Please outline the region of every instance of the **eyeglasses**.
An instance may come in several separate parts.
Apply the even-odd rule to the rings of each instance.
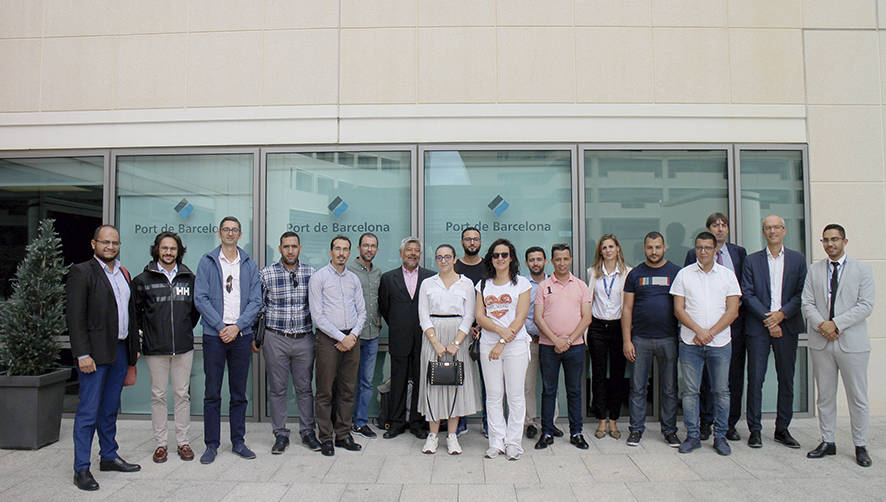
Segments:
[[[294,288],[297,288],[299,284],[295,271],[291,271],[289,275],[290,275],[290,279]]]
[[[509,252],[503,252],[501,253],[493,253],[492,256],[495,259],[505,259],[509,258]]]
[[[119,247],[121,243],[118,241],[99,240],[94,242],[96,242],[96,243],[106,247]]]
[[[707,253],[712,252],[715,248],[712,246],[696,246],[695,248],[697,252],[702,252],[700,251],[709,252]]]
[[[233,280],[233,276],[229,275],[226,280],[226,284],[225,288],[227,292],[227,293],[231,293],[233,288],[232,284]]]
[[[779,230],[783,230],[785,227],[782,225],[772,225],[770,226],[763,226],[763,231],[767,232],[772,231]]]
[[[462,240],[466,242],[481,242],[481,238],[479,237],[464,237]]]
[[[835,244],[840,242],[844,240],[844,238],[840,237],[833,237],[831,238],[822,238],[821,241],[824,244],[829,244],[827,243]]]
[[[235,235],[240,233],[240,229],[238,228],[221,228],[220,231],[221,233],[232,234],[230,235]]]
[[[453,256],[451,255],[436,255],[434,259],[438,262],[449,262],[453,260]]]

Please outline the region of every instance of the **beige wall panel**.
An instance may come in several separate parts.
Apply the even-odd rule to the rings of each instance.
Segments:
[[[827,31],[805,30],[805,55],[807,82],[807,99],[810,104],[880,104],[878,38],[874,31]]]
[[[705,27],[716,27],[725,26],[727,15],[726,0],[651,0],[653,26],[682,26]]]
[[[874,417],[886,415],[886,391],[883,390],[881,383],[886,381],[886,364],[883,364],[886,351],[886,340],[880,339],[871,339],[872,350],[868,368],[869,380],[869,408],[870,416]],[[845,399],[845,395],[841,383],[839,388],[838,413],[840,416],[849,417],[848,406]],[[883,324],[876,325],[869,322],[869,334],[873,331],[883,331],[877,327]],[[846,420],[845,430],[849,431],[848,417]],[[884,283],[878,282],[878,286]]]
[[[681,29],[657,28],[653,30],[654,64],[654,82],[655,101],[660,102],[703,103],[727,103],[730,99],[728,41],[727,29],[697,29],[693,28]]]
[[[42,33],[43,11],[43,0],[0,0],[0,38],[33,37],[39,37]]]
[[[269,29],[323,28],[338,27],[339,23],[339,13],[338,2],[310,0],[264,0],[264,28]]]
[[[733,103],[804,103],[804,81],[802,35],[801,30],[757,29],[729,29],[732,96]]]
[[[420,26],[494,26],[496,22],[495,0],[454,0],[442,2],[438,0],[418,0],[418,17]]]
[[[877,6],[878,18],[878,26],[882,28],[886,26],[886,0],[877,0],[878,2]]]
[[[187,34],[170,34],[168,35],[142,35],[119,37],[116,48],[117,52],[116,91],[115,108],[171,108],[186,106],[187,80]]]
[[[262,4],[253,0],[190,0],[188,6],[189,30],[194,31],[252,30],[262,29],[264,20]]]
[[[499,100],[506,102],[570,102],[575,100],[574,35],[573,28],[500,28],[498,32],[498,64]]]
[[[261,60],[261,32],[227,32],[225,33],[205,33],[191,34],[189,45],[188,106],[235,106],[260,104],[260,85],[259,80]]]
[[[868,319],[869,331],[869,335],[871,339],[883,343],[886,339],[886,330],[882,329],[886,322],[886,301],[883,301],[884,294],[886,294],[886,262],[882,257],[878,260],[868,260],[867,263],[872,267],[874,274],[875,289],[877,293],[873,313]],[[886,360],[886,351],[880,351],[878,359],[882,361]],[[852,239],[846,247],[847,254],[851,253],[851,244],[854,244]],[[882,391],[878,392],[885,401],[886,399],[886,392]],[[847,237],[854,238],[855,230]],[[863,226],[859,231],[868,231]],[[886,366],[881,363],[876,366]],[[879,382],[886,381],[882,378]],[[883,377],[886,377],[885,371]]]
[[[415,103],[417,98],[417,65],[416,29],[365,29],[345,30],[341,31],[340,102],[352,104],[387,103]]]
[[[883,154],[883,140],[884,134],[880,106],[809,106],[807,124],[809,135],[810,180],[814,182],[825,181],[884,181]]]
[[[651,22],[651,15],[650,0],[575,0],[574,11],[576,26],[649,26]]]
[[[419,30],[418,84],[419,102],[426,103],[449,103],[492,102],[496,100],[496,36],[494,28],[424,28]]]
[[[810,203],[811,215],[811,230],[813,242],[820,237],[821,230],[827,223],[841,223],[847,230],[847,238],[851,241],[847,246],[847,252],[856,258],[864,260],[883,259],[883,251],[886,247],[886,218],[884,218],[884,191],[886,187],[883,182],[858,182],[852,183],[812,182],[811,187]],[[820,244],[813,246],[813,257],[816,261],[826,256]]]
[[[876,6],[875,0],[804,0],[804,22],[806,28],[875,28],[877,23]]]
[[[188,11],[186,2],[179,0],[45,0],[45,8],[44,35],[49,36],[66,36],[182,32],[187,30]]]
[[[79,38],[45,39],[43,43],[43,70],[41,80],[41,108],[46,111],[57,110],[96,110],[112,108],[114,100],[115,52],[114,46],[117,40],[110,37],[77,37]]]
[[[576,65],[578,102],[651,102],[653,98],[653,79],[652,34],[650,28],[576,28]]]
[[[39,107],[40,95],[40,62],[41,40],[0,40],[0,112],[38,111]]]
[[[316,30],[268,31],[264,33],[262,72],[262,100],[265,105],[300,104],[336,104],[338,93],[338,30],[334,29]]]
[[[548,0],[544,1],[532,0],[496,0],[498,26],[571,26],[573,22],[573,7],[572,0]]]
[[[730,27],[772,27],[799,28],[803,26],[803,0],[729,0],[728,5],[728,23]]]
[[[341,10],[341,26],[346,27],[397,27],[416,26],[418,19],[418,4],[416,0],[340,0]]]

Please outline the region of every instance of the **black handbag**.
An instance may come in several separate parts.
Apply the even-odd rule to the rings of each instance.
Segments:
[[[480,355],[480,350],[479,337],[473,338],[469,346],[469,354],[470,358],[474,361],[479,361]]]
[[[464,363],[458,360],[444,361],[438,356],[436,360],[428,361],[427,376],[429,385],[453,385],[458,386],[463,385],[464,379]]]
[[[254,343],[256,348],[260,348],[263,343],[265,334],[266,327],[265,320],[265,312],[262,308],[258,314],[255,321],[253,325],[254,339]]]

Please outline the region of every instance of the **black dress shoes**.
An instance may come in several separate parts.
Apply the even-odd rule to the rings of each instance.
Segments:
[[[392,428],[384,432],[383,437],[385,439],[392,439],[405,432],[405,428]]]
[[[735,428],[729,428],[726,433],[725,436],[727,440],[732,441],[740,441],[741,437]]]
[[[749,448],[762,448],[762,444],[761,433],[760,431],[751,431],[749,436],[748,443]]]
[[[340,447],[350,451],[360,451],[363,446],[353,440],[352,436],[348,435],[341,439],[336,439],[335,444],[334,442],[335,447]]]
[[[836,447],[834,443],[821,442],[815,449],[808,452],[807,454],[807,458],[815,459],[830,455],[836,455]]]
[[[573,434],[570,439],[570,443],[580,449],[587,449],[590,447],[584,438],[582,434]]]
[[[322,455],[327,456],[334,456],[335,451],[334,450],[334,446],[332,441],[324,441],[321,445],[321,450]]]
[[[538,433],[538,428],[534,425],[529,425],[526,430],[526,437],[529,439],[534,439]]]
[[[564,432],[556,426],[553,426],[553,433],[552,431],[553,436],[559,438],[564,436]]]
[[[798,449],[802,446],[793,438],[787,429],[781,431],[776,431],[774,435],[774,440],[790,448],[794,449]]]
[[[410,432],[417,438],[422,440],[426,439],[429,433],[429,431],[422,429],[424,428],[416,427],[412,427],[411,429],[410,427]]]
[[[310,432],[304,434],[301,439],[302,443],[312,451],[320,451],[322,447],[314,432],[310,430]]]
[[[867,451],[865,446],[856,446],[855,450],[856,460],[857,464],[862,467],[870,467],[872,464],[872,459]]]
[[[116,459],[110,461],[102,460],[100,462],[100,471],[136,472],[142,468],[137,464],[131,464],[126,462],[118,456]]]
[[[271,454],[282,454],[285,450],[288,445],[289,445],[290,441],[288,437],[283,435],[277,435],[273,447],[272,445]]]
[[[80,489],[86,491],[95,491],[99,489],[99,485],[89,470],[86,470],[75,472],[73,478],[74,484]]]
[[[539,439],[533,447],[538,450],[547,448],[549,444],[553,444],[554,440],[552,435],[548,434],[542,434]]]

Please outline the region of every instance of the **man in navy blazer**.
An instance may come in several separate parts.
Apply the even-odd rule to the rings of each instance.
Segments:
[[[761,429],[762,388],[766,372],[770,347],[774,355],[778,383],[777,414],[774,437],[775,441],[791,448],[800,448],[799,444],[791,435],[788,429],[793,415],[793,385],[799,333],[805,328],[801,312],[801,297],[807,270],[805,256],[784,246],[783,242],[786,232],[784,219],[777,215],[769,215],[762,221],[762,231],[768,247],[749,255],[745,261],[741,281],[745,311],[745,329],[748,351],[748,379],[747,420],[750,433],[748,445],[753,448],[762,448]]]
[[[380,281],[378,299],[380,313],[389,327],[389,351],[391,363],[391,428],[384,433],[384,438],[390,439],[404,432],[407,427],[418,439],[424,439],[427,435],[426,429],[427,423],[417,410],[422,330],[418,318],[418,293],[421,282],[427,278],[433,276],[433,272],[418,265],[421,254],[421,243],[416,237],[408,237],[402,240],[399,252],[402,260],[402,266],[383,274]],[[406,416],[407,403],[406,398],[409,378],[413,380],[413,389],[409,405],[409,419],[407,425]]]
[[[73,428],[74,450],[74,483],[80,489],[90,491],[99,490],[99,485],[90,472],[90,456],[93,437],[97,432],[100,446],[100,471],[134,472],[140,470],[140,465],[124,462],[117,453],[116,424],[122,389],[128,366],[136,364],[140,346],[128,274],[119,262],[120,237],[116,228],[110,225],[102,225],[96,229],[91,244],[94,251],[93,259],[72,266],[66,284],[67,307],[66,316],[72,351],[78,362],[79,400]]]
[[[726,438],[732,441],[741,440],[735,426],[741,415],[746,356],[746,349],[743,318],[744,308],[740,306],[739,315],[730,327],[732,348],[729,377],[730,405]],[[743,264],[747,253],[743,247],[727,242],[729,235],[729,219],[724,213],[716,212],[708,216],[705,227],[716,237],[716,248],[715,262],[732,270],[740,284]],[[714,417],[714,400],[711,395],[710,381],[706,371],[703,375],[699,394],[700,400],[700,440],[707,440],[711,434]],[[687,253],[684,267],[693,264],[698,260],[693,246]]]

